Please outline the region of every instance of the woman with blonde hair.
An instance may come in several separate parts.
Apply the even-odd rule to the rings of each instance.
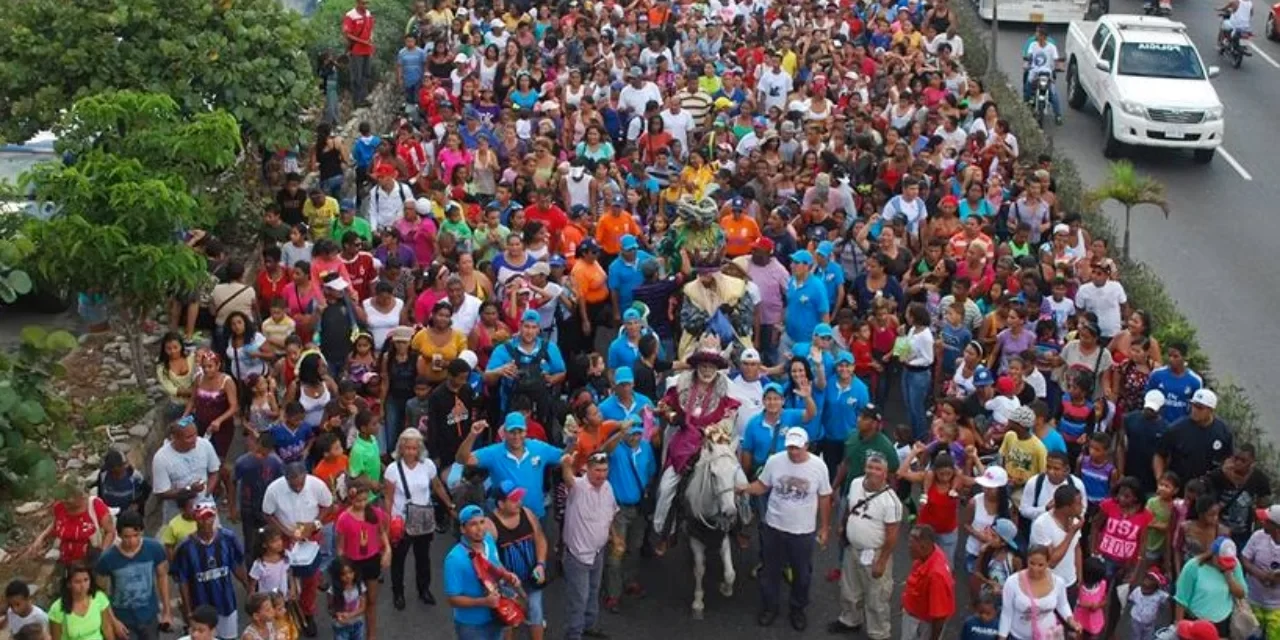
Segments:
[[[391,565],[391,579],[394,605],[397,610],[405,610],[404,582],[405,564],[409,551],[413,551],[415,563],[415,577],[419,600],[428,605],[437,603],[430,589],[432,575],[430,549],[437,527],[432,497],[433,493],[452,513],[453,504],[443,484],[439,479],[437,466],[427,457],[424,436],[418,429],[410,427],[400,433],[393,456],[396,460],[386,467],[383,478],[383,493],[390,505],[392,554]]]

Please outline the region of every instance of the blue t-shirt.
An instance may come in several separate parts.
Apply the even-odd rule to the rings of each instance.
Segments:
[[[943,348],[942,357],[942,368],[944,376],[951,377],[956,371],[957,363],[962,356],[964,348],[973,340],[972,332],[962,324],[961,326],[953,326],[948,323],[943,322],[940,328],[940,336]]]
[[[976,615],[970,615],[966,620],[962,629],[960,640],[985,640],[998,637],[999,625],[999,620],[998,616],[994,618],[989,622],[983,621]]]
[[[492,351],[486,372],[496,371],[514,360],[518,366],[525,365],[531,365],[534,358],[538,358],[543,344],[543,339],[539,337],[532,351],[527,351],[517,342],[508,341],[496,346]],[[566,367],[560,350],[555,343],[546,343],[546,356],[541,358],[539,365],[544,374],[555,375],[566,372]],[[514,384],[512,380],[504,377],[499,384],[501,405],[504,411],[507,405],[509,392]],[[514,358],[511,351],[515,351]]]
[[[845,283],[845,274],[841,265],[834,261],[830,261],[825,268],[819,274],[822,278],[826,289],[827,297],[829,303],[837,301],[838,288]],[[816,267],[814,271],[819,271]]]
[[[751,417],[745,426],[740,447],[743,452],[749,453],[752,457],[753,466],[760,469],[771,455],[785,450],[784,440],[786,431],[792,427],[804,425],[804,410],[783,409],[776,424],[765,423],[765,416],[763,412]]]
[[[152,538],[143,538],[141,548],[130,558],[116,545],[104,550],[95,567],[95,574],[111,577],[111,589],[110,600],[115,614],[126,627],[135,628],[155,621],[160,611],[160,604],[156,589],[156,569],[167,561],[167,555],[161,543]]]
[[[1189,414],[1189,405],[1191,397],[1195,392],[1203,387],[1203,380],[1197,373],[1188,368],[1180,375],[1175,374],[1167,365],[1158,368],[1151,372],[1146,385],[1146,390],[1158,389],[1165,395],[1165,404],[1160,412],[1168,424],[1172,424]]]
[[[558,466],[564,454],[564,450],[534,439],[525,439],[525,452],[518,460],[508,452],[506,443],[491,444],[473,452],[479,466],[489,472],[493,484],[499,486],[505,481],[510,481],[514,484],[525,489],[526,493],[523,504],[541,519],[545,514],[543,481],[547,468]]]
[[[822,414],[823,440],[843,442],[856,430],[858,416],[862,409],[870,403],[869,391],[865,383],[854,376],[847,388],[842,388],[837,380],[829,378],[824,395],[825,400]]]
[[[470,556],[470,549],[459,542],[453,546],[446,556],[443,565],[445,585],[446,597],[461,596],[483,599],[488,593],[478,576]],[[493,622],[492,608],[482,607],[452,607],[454,623],[476,626],[485,625]],[[497,546],[492,536],[486,534],[484,540],[485,555],[489,562],[496,566],[502,566]]]
[[[244,563],[244,554],[241,542],[231,530],[224,527],[218,530],[213,541],[207,544],[194,534],[179,543],[175,550],[173,560],[170,566],[170,573],[177,582],[189,584],[193,607],[207,604],[213,606],[220,616],[229,616],[237,611],[234,578],[234,571]]]
[[[400,66],[405,86],[410,87],[417,86],[421,81],[425,73],[426,51],[419,47],[415,47],[412,51],[407,48],[401,48],[397,56],[397,60]]]
[[[984,198],[980,199],[976,210],[970,206],[967,199],[962,199],[959,204],[958,209],[958,213],[961,220],[965,220],[972,215],[977,215],[984,218],[989,218],[994,216],[994,212],[989,201]]]
[[[637,250],[635,262],[629,264],[620,257],[614,260],[609,266],[607,283],[609,290],[617,295],[619,309],[624,310],[629,307],[634,299],[633,290],[645,282],[639,266],[654,257],[644,250]]]
[[[624,442],[618,445],[610,455],[610,461],[608,478],[613,490],[617,503],[621,506],[637,506],[643,497],[643,491],[650,483],[657,470],[657,462],[650,442],[642,439],[637,447],[633,449]]]
[[[793,342],[802,342],[810,340],[814,329],[822,320],[822,316],[830,312],[830,304],[825,287],[821,279],[812,275],[804,280],[804,284],[798,284],[794,277],[789,279],[786,290],[785,319],[785,329],[788,336]]]
[[[234,478],[236,483],[238,504],[243,518],[260,518],[265,492],[270,483],[284,475],[284,462],[273,453],[261,458],[251,453],[244,453],[236,461],[234,467]]]
[[[598,404],[598,408],[604,420],[624,421],[628,419],[639,421],[642,417],[642,412],[645,407],[653,407],[654,403],[645,395],[637,392],[633,392],[632,406],[628,409],[622,405],[616,395],[610,395]]]
[[[1050,428],[1041,439],[1048,453],[1056,452],[1067,453],[1067,449],[1065,440],[1061,434],[1055,428]]]
[[[276,454],[285,464],[302,461],[307,442],[313,437],[316,427],[305,423],[296,430],[292,430],[286,425],[282,423],[275,423],[268,430],[274,439]]]

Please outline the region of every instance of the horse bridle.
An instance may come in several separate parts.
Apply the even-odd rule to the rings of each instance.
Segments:
[[[728,487],[723,488],[719,486],[719,478],[711,467],[716,460],[727,457],[736,460],[731,450],[727,446],[718,451],[713,447],[707,447],[712,455],[706,459],[707,470],[713,491],[714,500],[718,503],[719,498],[727,493],[732,493],[735,489],[731,482]],[[703,527],[712,530],[727,531],[732,528],[732,522],[725,523],[714,525],[708,522],[700,511],[690,508],[694,516]]]

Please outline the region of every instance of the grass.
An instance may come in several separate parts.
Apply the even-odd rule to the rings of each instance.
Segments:
[[[1280,466],[1280,452],[1273,443],[1274,437],[1260,426],[1257,413],[1242,387],[1228,376],[1218,375],[1197,339],[1197,329],[1180,311],[1158,275],[1144,263],[1132,261],[1125,262],[1118,256],[1113,257],[1121,263],[1121,279],[1133,308],[1142,309],[1151,314],[1156,328],[1155,337],[1165,344],[1178,340],[1189,345],[1189,364],[1205,378],[1206,382],[1219,396],[1217,414],[1233,431],[1237,441],[1251,443],[1258,451],[1258,468],[1271,471],[1273,486],[1280,491],[1280,476],[1274,473]],[[971,7],[963,5],[952,14],[958,17],[958,31],[965,43],[964,64],[971,74],[982,79],[985,86],[1018,137],[1022,158],[1034,158],[1045,152],[1053,158],[1059,197],[1063,210],[1080,212],[1091,235],[1107,240],[1109,246],[1118,247],[1116,228],[1086,197],[1088,191],[1074,161],[1053,147],[1036,124],[1032,115],[1003,72],[984,73],[990,56],[988,45],[989,27],[981,21]]]
[[[144,393],[137,391],[126,391],[85,407],[83,417],[90,429],[106,425],[123,425],[127,427],[150,411],[155,406]]]

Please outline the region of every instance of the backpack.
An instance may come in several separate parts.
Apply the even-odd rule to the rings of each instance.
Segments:
[[[506,342],[504,346],[512,360],[518,367],[518,372],[515,380],[511,383],[510,396],[525,395],[537,399],[546,396],[547,387],[540,364],[547,358],[548,344],[546,340],[542,339],[538,350],[531,358],[519,351],[513,341]]]

